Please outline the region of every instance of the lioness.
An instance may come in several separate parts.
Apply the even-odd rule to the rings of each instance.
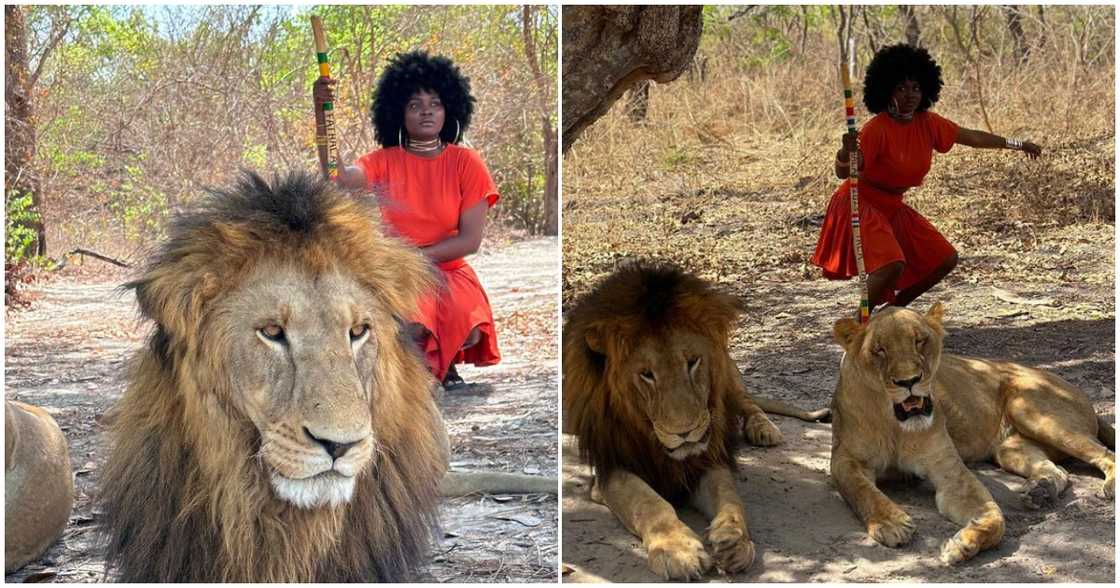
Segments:
[[[1111,425],[1098,426],[1098,419],[1085,395],[1055,375],[1016,364],[942,354],[942,306],[938,302],[924,316],[906,308],[889,307],[873,316],[866,327],[849,318],[836,322],[833,335],[845,350],[833,403],[833,445],[830,472],[840,492],[876,541],[892,547],[907,543],[916,529],[909,516],[875,487],[876,479],[891,470],[925,477],[934,484],[939,512],[964,528],[942,545],[940,558],[947,563],[957,563],[998,544],[1004,534],[1004,516],[988,491],[964,463],[992,459],[1007,471],[1028,478],[1023,494],[1026,504],[1036,507],[1057,497],[1068,485],[1067,473],[1052,461],[1070,455],[1098,467],[1106,476],[1099,494],[1110,499],[1114,491],[1114,456],[1097,438],[1112,433]]]
[[[40,556],[58,539],[65,527],[72,507],[74,492],[73,478],[66,439],[59,426],[49,413],[38,407],[15,401],[5,401],[5,572],[12,572]]]
[[[606,504],[627,528],[642,539],[653,571],[666,578],[699,577],[715,560],[724,571],[737,572],[749,568],[756,551],[748,530],[746,513],[734,485],[734,430],[741,427],[747,440],[756,445],[775,445],[783,440],[780,432],[746,392],[727,349],[729,333],[741,309],[737,298],[715,291],[707,283],[676,268],[659,264],[637,263],[624,267],[598,285],[570,311],[563,333],[563,398],[568,430],[578,435],[581,457],[590,463],[597,477],[591,498]],[[707,533],[711,556],[700,538],[678,518],[671,502],[688,499],[712,520]],[[811,420],[813,416],[766,403],[773,411]]]

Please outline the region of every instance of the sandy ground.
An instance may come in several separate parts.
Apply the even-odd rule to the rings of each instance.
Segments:
[[[874,543],[828,480],[831,426],[773,416],[786,441],[776,448],[743,447],[739,452],[739,493],[744,499],[758,553],[750,571],[733,577],[709,574],[709,581],[788,582],[872,582],[893,581],[952,582],[1111,582],[1115,577],[1115,505],[1092,496],[1103,476],[1086,464],[1067,463],[1072,485],[1055,508],[1036,511],[1021,508],[1017,494],[1024,480],[984,463],[973,468],[1004,511],[1008,529],[1001,545],[958,567],[946,567],[936,560],[940,544],[957,529],[937,512],[929,483],[892,483],[884,487],[888,495],[912,516],[919,530],[910,545],[895,550]],[[1054,370],[1089,394],[1099,412],[1114,415],[1113,318],[1062,320],[1060,310],[1052,306],[1006,303],[988,287],[960,284],[943,296],[948,324],[947,349],[957,354],[989,354],[999,348],[1002,356]],[[831,319],[848,307],[852,284],[812,281],[787,300],[784,312],[767,316],[751,313],[742,323],[732,352],[753,394],[786,400],[803,408],[828,406],[841,350],[827,335]],[[564,581],[658,581],[646,564],[640,541],[626,531],[604,506],[589,501],[590,471],[576,459],[573,437],[564,437],[563,573]],[[701,514],[687,507],[680,512],[684,521],[702,536],[707,523]],[[790,289],[764,286],[750,289],[760,300]],[[1073,297],[1073,288],[1056,288],[1047,295]],[[1109,314],[1111,305],[1099,291],[1100,311]]]
[[[5,397],[38,405],[52,413],[68,437],[78,496],[64,535],[41,560],[5,577],[5,582],[38,581],[86,582],[104,580],[104,563],[94,545],[96,516],[91,502],[104,456],[99,418],[124,390],[126,361],[143,342],[149,328],[137,320],[132,294],[114,290],[125,278],[119,274],[107,274],[91,262],[83,268],[68,268],[60,277],[28,286],[30,307],[6,314]],[[491,385],[488,394],[446,395],[441,401],[451,440],[453,466],[462,469],[486,469],[553,477],[557,476],[556,345],[557,240],[553,238],[503,243],[470,259],[492,301],[503,363],[487,368],[466,367],[460,372],[468,381]],[[557,566],[557,497],[551,494],[539,495],[470,496],[446,501],[440,510],[444,534],[433,550],[432,564],[419,572],[418,580],[461,582],[483,581],[520,582],[555,581]]]

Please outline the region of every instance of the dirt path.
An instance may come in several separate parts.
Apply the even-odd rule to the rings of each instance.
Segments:
[[[744,498],[758,552],[755,566],[736,577],[708,575],[710,581],[882,582],[887,581],[958,582],[1108,582],[1114,580],[1114,505],[1092,496],[1103,476],[1085,464],[1069,464],[1071,488],[1054,509],[1031,511],[1020,508],[1017,493],[1023,480],[985,464],[974,468],[1006,513],[1007,535],[999,548],[980,555],[972,562],[952,568],[937,563],[939,545],[955,532],[955,526],[936,511],[931,485],[888,485],[887,493],[912,516],[919,530],[912,544],[899,550],[882,547],[870,539],[828,480],[831,431],[828,424],[810,424],[783,417],[773,417],[787,442],[772,449],[745,447],[739,451],[739,494]],[[1054,370],[1089,394],[1099,412],[1114,415],[1114,373],[1112,300],[1110,289],[1061,286],[1042,292],[1019,288],[1025,303],[1006,303],[989,287],[959,283],[943,293],[948,324],[947,349],[955,353],[998,355]],[[796,289],[781,284],[748,286],[749,299],[762,308],[784,308],[773,316],[750,313],[740,326],[732,353],[744,374],[747,387],[758,395],[783,399],[807,409],[829,404],[841,350],[828,337],[830,321],[850,306],[851,285],[817,280],[798,284]],[[572,438],[564,438],[563,554],[564,581],[658,581],[648,568],[640,541],[626,532],[606,508],[588,500],[589,470],[576,460]],[[706,523],[698,512],[686,508],[683,518],[702,537]],[[1041,303],[1044,296],[1065,301],[1063,308]],[[1069,318],[1072,307],[1080,319]]]
[[[90,280],[88,268],[77,277],[65,275],[46,283],[31,286],[32,307],[6,316],[5,397],[42,406],[54,415],[67,435],[76,478],[77,500],[64,536],[41,560],[5,577],[6,582],[20,582],[34,575],[52,581],[85,582],[101,580],[105,566],[93,546],[95,515],[90,504],[104,456],[99,418],[125,389],[125,362],[143,342],[149,328],[137,321],[132,294],[115,292],[119,277],[110,282]],[[451,440],[453,466],[464,469],[480,468],[555,477],[557,473],[556,436],[556,297],[558,278],[556,239],[538,239],[508,244],[470,259],[491,298],[504,362],[485,369],[465,368],[461,373],[468,381],[492,385],[490,394],[446,396],[441,400]],[[557,567],[557,501],[554,495],[468,496],[446,501],[440,511],[444,535],[430,565],[419,578],[428,581],[554,581]]]

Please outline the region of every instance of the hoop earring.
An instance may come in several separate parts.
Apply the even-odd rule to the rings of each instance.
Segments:
[[[459,121],[456,118],[456,132],[455,139],[454,143],[458,144],[460,142],[461,138],[461,130]]]

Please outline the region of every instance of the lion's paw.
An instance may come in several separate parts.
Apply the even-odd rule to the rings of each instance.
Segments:
[[[906,544],[911,540],[916,528],[911,518],[905,513],[901,511],[891,520],[872,521],[868,523],[868,534],[878,542],[889,547],[896,547]]]
[[[699,579],[712,566],[712,560],[699,537],[689,529],[683,527],[666,533],[657,534],[650,539],[647,546],[649,564],[654,573],[668,580],[679,579],[688,580],[694,578]]]
[[[732,514],[721,514],[712,520],[707,533],[707,538],[718,565],[726,573],[737,573],[747,570],[753,562],[755,555],[755,547],[748,534],[741,518]]]
[[[744,437],[753,445],[760,446],[773,446],[782,443],[783,437],[779,429],[763,414],[753,414],[745,420],[743,428]]]
[[[1041,508],[1053,505],[1058,498],[1062,489],[1055,480],[1048,478],[1041,478],[1039,479],[1029,480],[1021,493],[1022,504],[1027,508],[1036,510]]]
[[[1111,500],[1115,497],[1114,490],[1115,481],[1114,479],[1114,475],[1108,475],[1095,494],[1099,498],[1107,500]]]
[[[965,561],[974,557],[979,550],[979,546],[976,542],[965,541],[963,531],[957,532],[954,536],[949,539],[942,545],[940,553],[940,559],[944,564],[953,565]]]

